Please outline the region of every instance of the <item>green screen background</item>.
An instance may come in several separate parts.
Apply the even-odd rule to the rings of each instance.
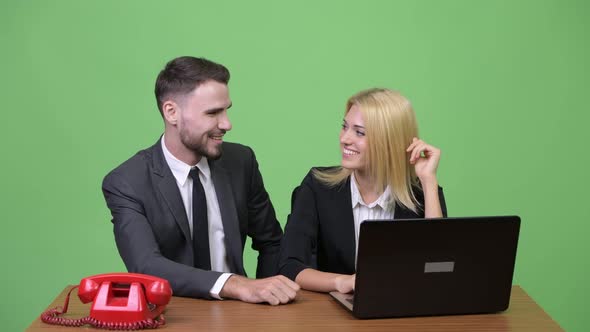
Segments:
[[[590,40],[590,5],[585,1],[299,1],[1,1],[0,8],[2,129],[0,139],[2,155],[1,190],[2,231],[0,237],[2,259],[0,317],[4,331],[23,330],[67,284],[76,284],[85,275],[124,270],[113,241],[110,216],[99,188],[104,175],[139,150],[155,143],[164,128],[153,98],[154,79],[167,60],[182,55],[204,56],[226,65],[231,71],[230,91],[234,106],[229,113],[234,126],[226,139],[249,145],[256,151],[266,185],[282,225],[289,213],[291,192],[311,166],[339,163],[338,134],[346,99],[359,90],[379,85],[400,90],[415,104],[422,138],[443,151],[439,174],[451,216],[518,214],[523,218],[514,283],[522,286],[561,326],[570,331],[582,331],[589,326],[588,295],[589,211],[584,198],[589,184],[587,147]],[[244,258],[250,275],[255,271],[255,254],[249,248]]]

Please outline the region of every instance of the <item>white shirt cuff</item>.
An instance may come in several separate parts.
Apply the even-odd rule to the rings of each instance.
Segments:
[[[223,287],[227,281],[233,274],[231,273],[223,273],[217,280],[213,286],[210,290],[210,294],[213,298],[221,300],[224,300],[219,295]]]

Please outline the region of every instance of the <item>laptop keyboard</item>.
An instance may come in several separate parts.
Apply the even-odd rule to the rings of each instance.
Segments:
[[[346,300],[348,302],[351,304],[355,303],[354,302],[354,296],[349,296],[351,297],[347,297]]]

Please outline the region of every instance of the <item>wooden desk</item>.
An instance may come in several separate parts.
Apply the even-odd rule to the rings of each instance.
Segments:
[[[327,331],[457,331],[562,331],[558,324],[554,321],[518,286],[513,286],[509,309],[502,314],[450,316],[410,318],[364,320],[356,319],[327,294],[323,294],[304,291],[300,292],[295,302],[287,305],[273,307],[268,305],[254,305],[231,300],[215,301],[173,297],[165,313],[167,323],[158,330],[179,331],[300,331],[308,332],[320,330]],[[77,318],[87,316],[91,304],[83,305],[73,291],[67,317]],[[45,324],[38,317],[26,331],[75,331],[83,328],[64,327]],[[49,307],[62,306],[67,292],[73,286],[67,286]]]

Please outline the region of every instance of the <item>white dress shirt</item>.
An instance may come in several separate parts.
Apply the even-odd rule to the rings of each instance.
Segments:
[[[224,241],[225,235],[215,188],[212,180],[207,158],[203,157],[196,165],[191,166],[177,159],[167,148],[162,137],[161,143],[166,161],[172,172],[176,180],[183,202],[187,216],[191,237],[193,230],[192,198],[193,188],[193,181],[189,174],[190,170],[194,167],[199,168],[199,177],[204,189],[207,203],[208,229],[209,247],[211,266],[211,271],[225,272],[218,279],[210,291],[210,295],[215,298],[221,299],[219,294],[225,283],[231,275],[229,266],[227,262],[227,253]]]
[[[374,202],[367,204],[364,202],[360,193],[353,172],[351,175],[351,197],[354,221],[355,235],[355,268],[356,266],[356,259],[358,252],[358,243],[361,223],[365,220],[384,219],[394,219],[395,204],[391,196],[390,186],[387,186],[384,192]]]

